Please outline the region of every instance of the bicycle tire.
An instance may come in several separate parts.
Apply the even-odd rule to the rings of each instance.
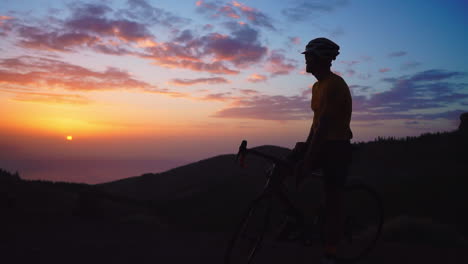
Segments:
[[[354,262],[363,258],[371,251],[376,244],[381,234],[384,218],[383,203],[378,193],[371,187],[363,183],[355,183],[345,186],[345,222],[343,238],[337,248],[337,261],[347,263]],[[323,231],[322,238],[323,240]]]
[[[227,264],[250,264],[255,257],[263,241],[265,233],[267,232],[272,204],[272,199],[271,195],[266,195],[264,194],[251,202],[243,216],[240,222],[228,244],[225,254],[224,263]]]

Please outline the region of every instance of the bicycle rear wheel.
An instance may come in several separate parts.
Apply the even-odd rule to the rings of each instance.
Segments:
[[[271,217],[272,215],[272,196],[268,194],[265,194],[252,201],[230,241],[229,242],[225,255],[225,264],[248,264],[252,263],[260,248],[262,243],[267,235],[272,235],[271,229],[273,225]]]
[[[342,262],[353,262],[365,256],[375,245],[380,235],[383,223],[383,207],[381,199],[377,192],[365,184],[359,183],[355,184],[351,184],[346,187],[344,199],[345,199],[345,212],[344,231],[342,239],[337,247],[337,259]]]

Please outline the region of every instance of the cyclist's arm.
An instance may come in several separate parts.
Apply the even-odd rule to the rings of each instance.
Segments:
[[[312,142],[314,131],[314,124],[312,123],[308,136],[306,140],[306,144],[309,145],[310,145],[311,141]]]
[[[313,163],[318,157],[317,155],[321,150],[326,139],[327,131],[329,123],[330,118],[330,106],[336,104],[337,92],[332,85],[328,91],[324,94],[323,101],[323,113],[320,118],[316,127],[315,133],[311,130],[311,134],[312,134],[305,157],[305,161],[309,163]]]
[[[307,151],[305,157],[305,162],[309,163],[309,164],[314,162],[318,157],[317,156],[321,149],[326,139],[327,127],[328,121],[328,117],[324,114],[320,119],[315,133],[314,133],[311,128],[310,138],[310,142],[308,137],[308,146]]]

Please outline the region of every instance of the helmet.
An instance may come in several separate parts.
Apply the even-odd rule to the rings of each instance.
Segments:
[[[312,40],[306,45],[305,51],[301,53],[304,54],[309,53],[313,53],[316,55],[321,58],[332,60],[335,60],[337,56],[339,53],[339,47],[337,44],[330,40],[326,38],[317,38]]]

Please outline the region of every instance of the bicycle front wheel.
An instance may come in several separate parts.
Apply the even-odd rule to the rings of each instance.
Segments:
[[[259,250],[264,238],[265,234],[268,231],[272,204],[272,199],[271,195],[265,195],[265,194],[252,201],[230,241],[229,242],[225,255],[225,264],[251,264]]]
[[[343,236],[337,248],[337,259],[342,262],[353,262],[365,256],[375,245],[380,235],[384,219],[382,202],[380,197],[377,192],[367,185],[360,183],[347,185],[345,192],[345,214]]]

